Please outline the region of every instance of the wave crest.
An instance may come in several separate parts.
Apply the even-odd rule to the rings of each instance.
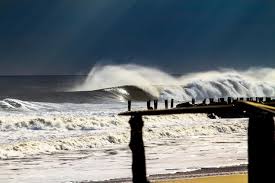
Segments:
[[[191,98],[202,99],[212,97],[210,98],[227,97],[244,97],[267,96],[275,96],[275,69],[271,68],[254,68],[243,71],[239,71],[231,69],[223,69],[219,71],[214,71],[191,73],[179,76],[174,76],[157,69],[135,65],[108,65],[106,66],[95,66],[91,71],[85,81],[85,82],[73,88],[74,91],[83,91],[120,87],[126,85],[132,85],[141,89],[149,95],[156,98],[165,99],[173,98],[177,100],[190,100]]]
[[[5,159],[13,157],[25,157],[37,154],[49,154],[62,151],[72,151],[85,150],[117,145],[126,145],[129,141],[130,136],[129,129],[127,122],[128,119],[124,117],[117,117],[102,118],[97,121],[87,121],[79,120],[77,123],[73,121],[63,123],[71,123],[73,129],[68,129],[65,124],[60,126],[56,132],[51,131],[52,136],[37,136],[34,134],[21,139],[21,136],[17,142],[0,143],[0,159]],[[207,119],[207,115],[203,114],[188,114],[186,115],[175,115],[159,117],[147,116],[146,119],[146,125],[144,128],[144,136],[145,142],[157,141],[161,139],[171,139],[178,140],[190,137],[199,137],[204,136],[208,137],[233,136],[246,136],[247,130],[247,119],[225,119],[221,122],[220,119],[214,120]],[[84,134],[76,132],[83,129],[82,127],[87,128],[94,127],[99,130],[88,131]],[[64,128],[68,130],[77,130],[75,131],[71,131],[66,135],[59,135]],[[45,130],[48,129],[50,123],[47,123]],[[17,130],[22,130],[22,128],[30,128],[25,126]],[[37,120],[41,123],[42,120]]]

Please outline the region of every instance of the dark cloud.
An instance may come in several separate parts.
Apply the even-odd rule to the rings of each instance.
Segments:
[[[275,26],[274,22],[275,16],[275,2],[271,0],[234,0],[230,1],[210,0],[196,0],[192,1],[186,0],[99,0],[50,0],[46,1],[40,0],[12,0],[14,1],[4,0],[0,2],[0,74],[74,74],[87,72],[94,63],[101,60],[110,60],[114,63],[121,63],[134,62],[138,64],[156,65],[172,72],[180,72],[198,70],[204,70],[221,67],[232,67],[245,68],[251,66],[265,66],[274,67],[275,47]]]

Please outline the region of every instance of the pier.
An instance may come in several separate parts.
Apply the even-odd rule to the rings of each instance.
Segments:
[[[129,121],[131,128],[130,148],[132,152],[132,167],[133,183],[145,183],[149,182],[146,175],[146,162],[144,146],[142,134],[142,130],[144,122],[141,116],[164,115],[195,113],[207,113],[211,119],[211,115],[215,115],[224,118],[240,118],[242,117],[249,118],[248,131],[248,179],[250,183],[274,182],[275,178],[275,124],[274,120],[275,112],[275,101],[268,97],[245,98],[243,97],[235,99],[228,97],[227,100],[221,98],[216,102],[210,97],[209,102],[207,105],[206,103],[207,98],[197,105],[194,98],[191,102],[180,103],[173,109],[174,100],[171,100],[171,108],[168,110],[168,101],[165,99],[165,109],[157,109],[158,101],[154,100],[154,109],[150,105],[150,101],[147,102],[147,110],[131,111],[131,102],[128,103],[128,111],[120,113],[119,115],[126,116],[131,116]]]

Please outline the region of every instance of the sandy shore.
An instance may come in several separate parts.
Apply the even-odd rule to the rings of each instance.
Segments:
[[[180,179],[174,180],[158,181],[155,183],[246,183],[248,182],[248,178],[247,174],[233,174],[231,175],[226,175],[216,176],[202,177],[198,178]]]
[[[172,174],[166,174],[152,175],[147,178],[151,181],[149,182],[164,183],[218,183],[246,183],[247,181],[247,165],[242,165],[238,166],[225,167],[215,168],[203,168],[198,170],[187,172],[179,172]],[[98,182],[96,181],[80,182],[83,183],[131,183],[131,178],[126,178],[124,179],[117,179],[102,181]]]

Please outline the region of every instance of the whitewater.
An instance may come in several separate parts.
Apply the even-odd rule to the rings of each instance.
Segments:
[[[192,98],[199,100],[209,97],[236,97],[275,96],[275,70],[271,68],[254,68],[244,71],[237,71],[232,69],[175,75],[168,74],[158,69],[135,65],[108,65],[106,66],[95,66],[88,75],[81,79],[77,78],[17,78],[15,82],[6,84],[6,78],[0,78],[0,84],[7,90],[0,93],[0,182],[50,182],[97,181],[119,178],[131,177],[131,153],[128,147],[130,131],[127,117],[123,117],[116,115],[127,109],[127,100],[133,100],[133,109],[145,109],[147,99],[160,99],[159,107],[164,108],[163,100],[174,98],[175,102],[188,101]],[[184,115],[171,115],[167,116],[143,117],[145,123],[144,130],[148,175],[190,171],[206,167],[216,167],[247,164],[247,119],[209,119],[206,114],[186,114]],[[20,82],[29,87],[20,90]],[[65,85],[53,85],[57,80]],[[28,83],[24,83],[27,79]]]

